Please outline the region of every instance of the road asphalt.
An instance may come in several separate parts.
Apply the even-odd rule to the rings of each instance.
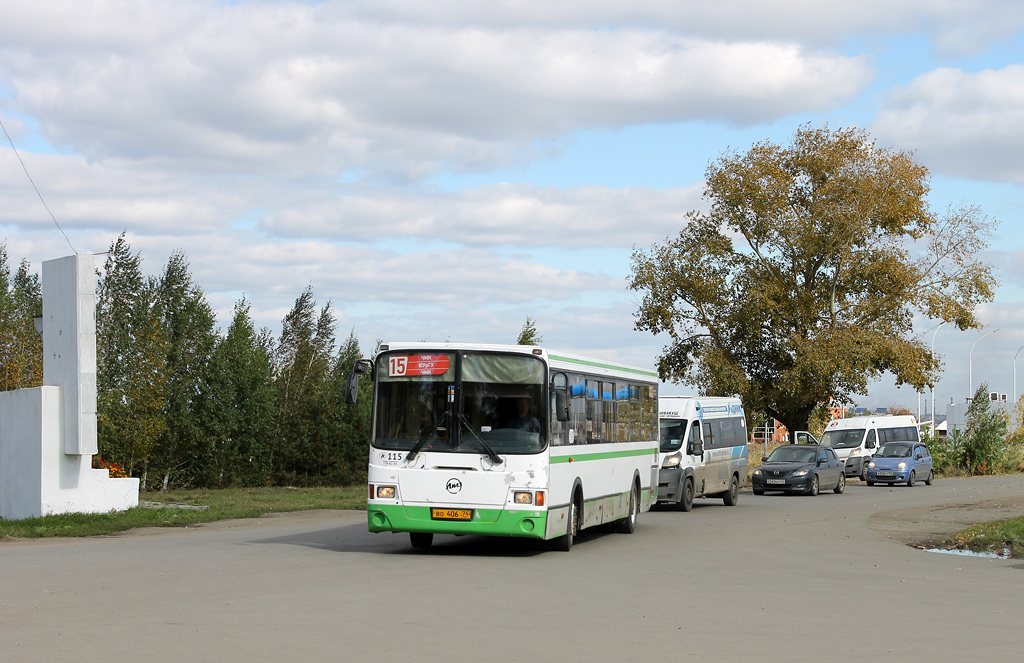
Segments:
[[[1024,476],[937,480],[933,486],[870,487],[851,479],[845,493],[810,497],[743,493],[737,507],[725,507],[720,500],[698,500],[689,514],[661,508],[643,514],[633,535],[585,531],[569,553],[557,553],[538,541],[437,536],[430,551],[413,551],[406,535],[367,533],[364,512],[315,511],[173,529],[146,529],[103,538],[0,541],[0,660],[4,662],[359,661],[615,661],[850,661],[897,656],[909,661],[1024,660],[1024,560],[968,558],[922,551],[968,523],[1024,514]]]

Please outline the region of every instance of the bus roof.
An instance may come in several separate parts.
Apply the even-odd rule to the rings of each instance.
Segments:
[[[658,380],[657,372],[650,369],[611,360],[585,356],[573,353],[547,349],[537,346],[442,342],[444,343],[416,342],[392,342],[381,345],[381,351],[410,350],[509,352],[542,357],[553,367],[568,370],[575,368],[602,375],[612,376],[628,374],[653,382]]]

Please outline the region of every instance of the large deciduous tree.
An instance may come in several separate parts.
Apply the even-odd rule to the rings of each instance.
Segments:
[[[630,287],[644,295],[636,313],[636,329],[668,334],[671,341],[658,359],[661,379],[696,385],[702,394],[741,394],[748,411],[769,413],[792,431],[805,429],[814,407],[832,400],[847,402],[884,371],[892,372],[897,382],[920,389],[934,381],[941,363],[911,330],[915,313],[953,323],[961,330],[980,326],[973,310],[979,303],[992,300],[995,282],[991,267],[975,257],[987,244],[993,224],[974,207],[953,208],[938,216],[928,207],[928,171],[909,153],[878,147],[863,130],[803,127],[787,146],[761,142],[745,153],[728,152],[708,166],[704,194],[710,205],[709,211],[691,211],[679,236],[634,253]]]

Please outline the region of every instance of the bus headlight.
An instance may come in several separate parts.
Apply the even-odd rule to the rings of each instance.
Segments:
[[[681,462],[682,456],[680,452],[676,452],[665,459],[662,466],[664,468],[671,469],[679,466]]]
[[[529,491],[515,491],[514,493],[513,500],[515,504],[533,504],[533,493]]]
[[[377,498],[386,499],[394,499],[396,496],[396,488],[393,486],[377,486]]]
[[[859,456],[861,452],[861,448],[856,448],[850,451],[849,455],[850,457],[857,456]]]

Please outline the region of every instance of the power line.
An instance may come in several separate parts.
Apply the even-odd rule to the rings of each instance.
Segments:
[[[45,202],[39,190],[28,171],[14,143],[0,119],[0,129],[2,129],[26,175],[32,185],[45,209],[50,215],[55,225],[64,237],[69,246],[77,256],[78,252],[72,244],[70,240],[57,221],[54,215]]]

